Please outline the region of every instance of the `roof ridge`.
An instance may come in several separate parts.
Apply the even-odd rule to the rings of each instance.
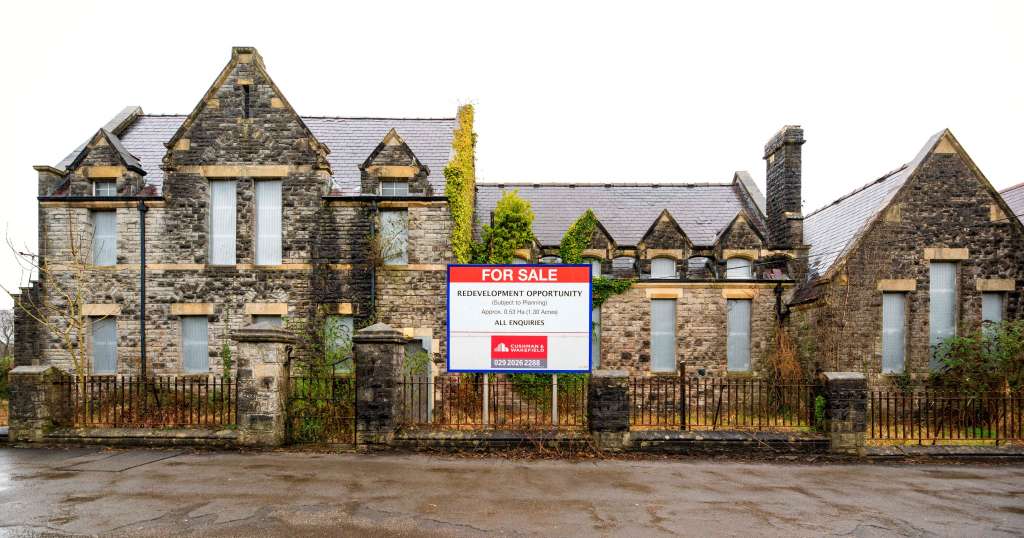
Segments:
[[[827,204],[812,211],[803,218],[806,219],[824,210],[834,206],[844,201],[874,185],[883,181],[906,169],[910,163],[904,163],[903,165],[855,189]]]
[[[428,121],[455,121],[457,117],[384,117],[362,116],[338,116],[316,115],[300,115],[300,117],[314,119],[336,119],[359,120],[405,120]]]
[[[1001,194],[1020,188],[1024,187],[1024,182],[1021,182],[1006,188],[998,191]]]
[[[690,187],[699,186],[732,187],[733,182],[675,182],[671,183],[659,182],[613,182],[605,181],[601,182],[548,180],[534,181],[514,181],[478,180],[477,187],[486,186],[496,187],[519,186],[531,187],[535,186],[556,187],[569,187],[573,188],[584,187],[600,187],[604,188],[615,187]]]

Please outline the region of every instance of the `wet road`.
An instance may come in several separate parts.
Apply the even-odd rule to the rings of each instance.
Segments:
[[[698,535],[877,536],[890,535],[1007,536],[1024,534],[1024,465],[813,465],[701,460],[568,462],[454,458],[419,455],[384,455],[204,452],[135,450],[0,448],[0,537],[54,533],[147,536],[180,535],[247,536],[274,535],[301,536],[357,535],[361,536],[588,535]]]

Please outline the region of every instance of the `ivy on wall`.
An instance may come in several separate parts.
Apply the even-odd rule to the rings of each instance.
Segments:
[[[459,108],[457,116],[457,126],[454,132],[452,144],[454,152],[453,157],[444,170],[446,184],[445,189],[453,222],[452,233],[452,248],[458,263],[468,263],[472,257],[473,209],[475,200],[475,148],[477,136],[473,131],[474,109],[472,105],[464,105]]]
[[[504,192],[495,207],[492,224],[483,226],[482,242],[472,244],[470,260],[474,263],[512,263],[516,249],[527,247],[534,241],[532,226],[535,216],[528,201],[518,196],[518,190]]]
[[[588,247],[597,225],[598,221],[592,210],[587,209],[567,230],[560,243],[559,254],[563,263],[574,264],[584,263],[583,253]],[[634,282],[634,279],[618,279],[599,276],[592,279],[592,303],[594,307],[600,307],[609,297],[623,293],[631,287]]]

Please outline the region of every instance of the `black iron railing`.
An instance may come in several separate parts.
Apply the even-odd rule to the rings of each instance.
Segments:
[[[889,389],[868,391],[867,433],[869,440],[877,444],[985,444],[1024,440],[1024,392],[969,394],[954,391],[923,389],[902,390]]]
[[[237,424],[237,382],[217,375],[190,376],[160,376],[144,378],[140,376],[93,376],[63,376],[56,383],[64,405],[57,422],[62,425],[80,427],[217,427]]]
[[[354,444],[356,432],[356,409],[355,405],[356,387],[355,375],[339,375],[318,375],[292,376],[289,381],[288,416],[288,436],[290,441],[296,443],[327,443]]]
[[[556,386],[550,376],[532,376],[520,378],[506,375],[460,374],[448,374],[431,378],[427,376],[413,376],[404,378],[400,383],[401,407],[401,421],[406,428],[420,428],[470,430],[483,429],[506,430],[555,429],[582,429],[586,427],[586,379],[582,376],[559,376]]]
[[[815,385],[808,383],[796,383],[780,384],[757,378],[656,377],[632,377],[629,381],[630,423],[632,429],[741,430],[780,431],[791,430],[809,430],[813,424]]]

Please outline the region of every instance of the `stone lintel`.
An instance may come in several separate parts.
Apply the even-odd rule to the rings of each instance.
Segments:
[[[121,309],[119,305],[115,304],[84,304],[81,309],[81,313],[83,316],[94,317],[98,317],[102,316],[107,317],[120,315]]]
[[[916,290],[916,279],[880,279],[877,284],[877,290],[884,292],[912,292]]]
[[[514,256],[529,261],[531,258],[531,254],[532,254],[530,249],[524,249],[518,249],[514,250]]]
[[[591,372],[591,377],[619,378],[628,378],[630,374],[628,371],[621,370],[599,369]]]
[[[387,178],[413,178],[420,172],[420,168],[417,166],[383,165],[372,165],[366,168],[367,172],[378,177]]]
[[[170,316],[210,316],[214,315],[215,305],[211,303],[178,303],[170,305]]]
[[[723,249],[722,257],[725,259],[734,258],[744,258],[752,261],[758,259],[760,252],[756,249]]]
[[[72,196],[65,201],[50,200],[39,202],[40,208],[68,208],[101,209],[137,208],[138,204],[138,200],[115,200],[103,201],[91,200],[87,201],[83,200],[75,200]],[[166,204],[164,200],[145,200],[147,208],[164,208]]]
[[[274,315],[285,316],[287,315],[288,307],[287,303],[246,303],[244,309],[245,315]]]
[[[682,295],[682,289],[646,289],[645,293],[648,299],[681,299]]]
[[[722,297],[726,299],[740,299],[751,300],[755,298],[757,294],[757,289],[727,289],[722,289]]]
[[[54,370],[61,374],[61,371],[54,366],[48,365],[20,365],[10,370],[8,374],[10,376],[39,376],[46,373],[51,370]]]
[[[604,259],[607,257],[607,253],[605,249],[583,249],[581,256],[584,258],[589,258]],[[528,253],[530,251],[526,249],[519,249],[524,250]],[[527,254],[526,259],[530,258]]]
[[[276,178],[285,177],[294,172],[297,173],[308,172],[313,169],[308,165],[188,165],[178,167],[176,171],[180,173],[195,174],[210,178],[239,178],[243,177],[254,178],[262,177],[269,178]]]
[[[349,315],[353,315],[355,311],[355,306],[351,303],[331,303],[323,305],[323,309],[328,314]]]
[[[863,373],[857,372],[823,372],[821,375],[828,381],[856,381],[858,380],[866,382],[866,377]]]
[[[447,270],[447,265],[443,264],[414,264],[392,265],[386,265],[382,268],[386,270],[403,271],[443,271]]]
[[[126,168],[123,166],[116,166],[95,165],[83,167],[84,175],[90,179],[115,179],[121,177],[126,172]]]
[[[684,256],[683,249],[658,249],[650,248],[645,251],[645,259],[652,259],[662,257],[672,258],[676,260],[683,260]]]
[[[924,259],[930,261],[960,261],[969,259],[969,252],[967,248],[928,247],[924,249]]]
[[[977,290],[983,292],[1012,292],[1016,288],[1015,279],[1007,279],[993,278],[991,279],[977,279],[976,284]]]

